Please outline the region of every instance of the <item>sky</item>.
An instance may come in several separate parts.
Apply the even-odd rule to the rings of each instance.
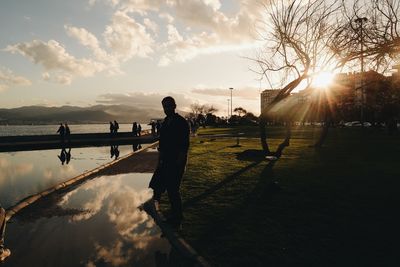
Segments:
[[[218,115],[227,115],[228,103],[230,96],[229,87],[233,88],[233,108],[240,106],[259,115],[260,107],[259,95],[266,85],[259,81],[259,76],[252,69],[257,68],[249,58],[255,58],[256,52],[262,45],[255,30],[255,25],[263,15],[263,8],[258,0],[75,0],[0,0],[0,108],[9,108],[31,105],[58,106],[66,105],[87,106],[99,104],[126,104],[140,107],[144,103],[160,107],[160,100],[167,95],[175,96],[179,109],[188,111],[191,103],[209,104],[219,109]]]

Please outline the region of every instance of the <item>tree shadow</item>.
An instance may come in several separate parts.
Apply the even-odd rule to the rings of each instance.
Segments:
[[[242,152],[236,154],[236,158],[241,161],[248,161],[252,162],[252,163],[243,168],[228,176],[223,180],[211,187],[206,190],[202,193],[187,200],[183,204],[183,210],[189,207],[206,198],[217,191],[236,179],[242,174],[249,170],[253,168],[265,160],[265,153],[261,150],[246,150]]]

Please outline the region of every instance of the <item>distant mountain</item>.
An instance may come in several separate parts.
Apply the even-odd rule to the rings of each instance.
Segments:
[[[126,105],[96,105],[88,107],[67,106],[55,107],[33,106],[26,106],[17,108],[5,109],[0,109],[0,124],[56,124],[61,122],[76,123],[107,123],[105,122],[116,120],[121,123],[132,123],[133,121],[146,122],[153,118],[165,117],[162,110],[146,109],[146,110]]]

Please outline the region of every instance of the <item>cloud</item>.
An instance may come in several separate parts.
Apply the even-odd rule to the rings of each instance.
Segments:
[[[254,39],[254,32],[256,21],[262,17],[263,8],[258,0],[247,0],[239,1],[239,10],[235,13],[224,12],[222,5],[229,5],[219,0],[88,0],[88,5],[92,6],[101,3],[105,3],[112,8],[112,15],[101,36],[97,36],[85,28],[68,25],[64,26],[68,36],[75,39],[83,46],[92,51],[90,57],[77,58],[67,52],[65,47],[55,40],[44,41],[38,40],[23,43],[23,42],[8,46],[5,51],[21,54],[43,68],[43,80],[64,84],[69,84],[77,77],[89,77],[101,72],[105,72],[110,75],[122,74],[121,65],[125,62],[137,57],[155,59],[159,66],[167,66],[173,62],[185,62],[203,54],[210,54],[247,49],[260,45]],[[168,35],[158,34],[165,30]],[[2,83],[0,88],[4,88],[6,84]]]
[[[120,69],[120,64],[118,59],[100,47],[100,43],[96,36],[84,28],[72,27],[74,26],[66,25],[64,27],[68,35],[78,40],[78,42],[92,51],[93,54],[96,59],[97,60],[104,63],[107,67],[107,73],[111,75],[120,74],[124,73]]]
[[[78,59],[68,53],[62,45],[55,40],[51,40],[46,43],[40,40],[32,40],[34,41],[23,43],[16,43],[18,44],[8,46],[5,50],[14,53],[18,53],[28,58],[34,63],[42,66],[47,74],[45,72],[44,77],[50,80],[50,72],[55,73],[55,81],[65,84],[69,84],[73,76],[74,77],[87,77],[91,76],[97,72],[103,71],[106,67],[106,65],[100,62],[88,59]]]
[[[232,94],[236,97],[248,100],[258,100],[260,97],[259,88],[247,87],[246,88],[234,89]],[[222,96],[226,97],[230,96],[230,90],[226,88],[207,88],[199,89],[201,88],[197,88],[195,89],[191,89],[192,93],[211,96]]]
[[[147,18],[145,18],[143,22],[146,27],[150,29],[152,32],[157,33],[159,29],[158,24],[155,22]]]
[[[98,98],[97,103],[106,104],[120,104],[134,106],[139,108],[148,109],[152,109],[161,110],[161,101],[167,94],[152,93],[132,92],[133,93],[121,94],[112,94],[112,93],[100,95]],[[193,101],[182,94],[171,93],[170,95],[176,100],[177,105],[180,110],[188,108]]]
[[[154,52],[152,46],[154,45],[154,41],[150,34],[146,31],[146,27],[135,20],[126,13],[121,11],[114,12],[114,14],[110,25],[107,26],[105,31],[103,34],[106,43],[109,48],[112,49],[114,55],[123,61],[126,61],[135,56],[142,57],[147,57]]]
[[[117,192],[121,184],[121,176],[116,176],[112,181],[102,178],[104,179],[97,178],[96,180],[90,181],[82,185],[78,188],[64,195],[62,200],[60,201],[58,205],[63,205],[69,202],[72,197],[77,194],[81,192],[94,193],[94,197],[88,201],[83,204],[82,209],[89,212],[83,213],[73,216],[72,221],[80,221],[89,219],[98,213],[104,204],[104,201],[108,198],[115,192]]]
[[[166,13],[163,13],[159,14],[159,16],[160,18],[165,20],[170,24],[174,22],[174,16],[173,18],[170,14]]]
[[[145,21],[151,13],[158,14],[159,18],[167,21],[168,41],[157,40],[161,47],[156,51],[160,53],[159,60],[159,66],[166,66],[175,61],[180,62],[184,62],[202,54],[218,53],[226,51],[248,49],[260,45],[255,40],[255,30],[256,21],[263,16],[263,7],[258,0],[248,0],[240,1],[240,6],[239,10],[236,14],[230,15],[225,14],[221,9],[222,5],[220,0],[121,0],[117,1],[113,1],[113,6],[117,9],[116,16],[122,17],[132,13],[144,17],[144,25],[154,32],[155,25]],[[154,49],[153,40],[149,46],[152,52]],[[118,34],[115,39],[119,40],[122,39],[122,34]],[[142,40],[150,40],[148,35],[141,33],[146,37]],[[182,39],[177,40],[173,38],[177,36],[177,32]],[[129,18],[134,26],[136,22],[133,18]],[[178,32],[177,25],[183,29]],[[129,35],[125,34],[126,38],[130,39]],[[123,49],[118,49],[126,52],[127,48]],[[163,26],[161,23],[158,28]],[[174,32],[175,36],[170,35]],[[114,42],[116,45],[121,43]],[[122,41],[122,44],[127,43]]]
[[[31,81],[24,77],[16,75],[10,70],[6,68],[2,67],[0,67],[0,91],[4,90],[10,87],[11,86],[28,86],[32,84]]]
[[[26,175],[32,172],[33,168],[33,164],[31,163],[20,163],[16,164],[10,161],[6,158],[0,157],[0,188],[13,188],[17,182],[16,181],[18,177]]]

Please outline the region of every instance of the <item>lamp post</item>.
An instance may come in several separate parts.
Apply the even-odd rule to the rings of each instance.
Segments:
[[[230,89],[229,87],[231,99],[231,104],[230,102],[231,106],[231,118],[233,114],[232,109],[232,102],[233,104],[232,97],[232,93],[234,88],[231,87]]]
[[[360,73],[361,82],[360,87],[361,85],[361,99],[360,118],[362,128],[364,125],[364,59],[363,52],[364,54],[363,47],[364,38],[363,33],[363,23],[365,23],[369,20],[365,17],[362,17],[355,19],[355,21],[358,25],[359,23],[360,33],[360,49],[361,53],[360,57],[361,63],[361,75]]]
[[[227,113],[227,121],[229,118],[229,113],[230,103],[230,99],[227,99],[228,104]]]

